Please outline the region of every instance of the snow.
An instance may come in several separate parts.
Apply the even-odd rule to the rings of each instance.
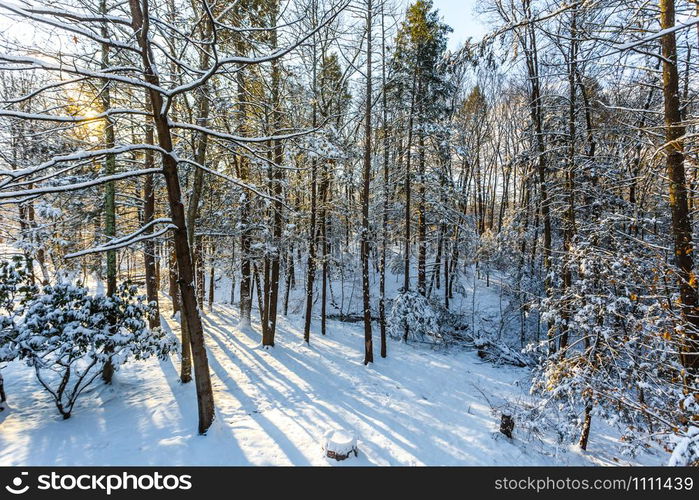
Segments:
[[[353,453],[358,457],[357,442],[356,436],[352,432],[342,429],[334,429],[327,432],[324,437],[325,441],[323,447],[326,452],[327,456],[341,460],[348,457]]]
[[[691,16],[669,28],[661,30],[644,37],[639,40],[636,40],[617,46],[615,52],[625,51],[635,47],[652,41],[679,30],[687,28],[699,23],[699,17],[691,17]]]
[[[572,465],[661,464],[668,458],[645,454],[629,462],[619,451],[619,431],[601,424],[594,425],[587,453],[557,442],[552,433],[524,433],[518,421],[512,441],[498,433],[500,410],[515,401],[528,400],[529,375],[526,369],[494,365],[481,361],[473,350],[439,350],[393,341],[388,346],[389,357],[364,367],[362,325],[328,321],[328,336],[318,336],[319,325],[314,322],[310,346],[303,344],[303,319],[300,315],[280,318],[275,349],[262,349],[259,328],[254,317],[252,327],[240,326],[237,308],[218,304],[203,318],[217,410],[216,419],[207,436],[196,435],[197,411],[194,383],[179,383],[179,359],[132,361],[115,374],[113,386],[96,385],[78,402],[70,419],[63,421],[46,393],[39,389],[31,369],[16,361],[3,369],[9,409],[0,414],[0,465],[443,465]],[[356,435],[359,457],[340,462],[326,457],[322,449],[327,431],[341,428]],[[478,299],[498,303],[492,292],[483,292]],[[172,332],[177,323],[168,318],[164,326]],[[163,317],[170,318],[166,297]]]
[[[158,218],[146,223],[133,233],[117,238],[115,238],[101,245],[65,255],[66,259],[78,257],[92,253],[96,253],[119,249],[143,241],[156,238],[164,234],[171,229],[177,229],[177,227],[170,218]],[[144,232],[157,224],[167,224],[165,227],[157,231],[143,235]]]
[[[120,180],[132,177],[159,173],[163,173],[161,168],[151,168],[145,169],[129,171],[101,177],[87,181],[76,183],[41,187],[22,190],[0,192],[0,199],[9,199],[19,197],[52,193],[75,191],[113,181]]]
[[[699,427],[695,426],[690,426],[685,436],[677,440],[677,444],[669,460],[668,465],[673,466],[690,466],[688,465],[699,463]]]

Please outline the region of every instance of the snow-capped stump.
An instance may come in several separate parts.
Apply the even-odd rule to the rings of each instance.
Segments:
[[[351,431],[340,429],[336,429],[326,432],[324,437],[325,439],[323,449],[328,458],[332,458],[339,461],[344,460],[354,453],[355,457],[358,456],[357,442],[356,437]]]

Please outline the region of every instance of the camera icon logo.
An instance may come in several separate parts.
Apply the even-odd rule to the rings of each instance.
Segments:
[[[22,486],[23,482],[23,476],[28,476],[28,472],[21,472],[20,476],[15,477],[12,481],[12,485],[5,486],[6,490],[11,493],[16,495],[23,494],[28,491],[29,485]]]

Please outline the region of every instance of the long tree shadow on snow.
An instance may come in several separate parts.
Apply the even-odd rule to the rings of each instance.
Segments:
[[[393,455],[393,460],[400,460],[391,452],[394,447],[414,457],[427,455],[432,463],[482,463],[482,455],[475,456],[463,451],[475,446],[469,438],[469,428],[476,427],[490,432],[491,418],[484,407],[476,414],[467,412],[469,400],[474,405],[473,394],[450,387],[451,394],[440,393],[440,403],[434,403],[427,397],[404,388],[402,384],[421,387],[453,376],[453,366],[437,363],[430,377],[411,373],[411,381],[401,380],[407,371],[392,370],[393,364],[384,360],[367,374],[367,369],[361,365],[361,352],[348,363],[344,349],[333,349],[326,343],[349,341],[361,345],[359,335],[338,325],[332,325],[339,335],[317,341],[311,350],[297,343],[290,349],[286,347],[291,341],[300,340],[300,333],[281,321],[277,345],[273,350],[265,351],[259,345],[261,335],[251,328],[230,328],[238,322],[235,317],[220,310],[206,318],[206,332],[216,345],[209,344],[212,358],[225,357],[224,364],[237,364],[249,383],[254,385],[258,397],[291,418],[297,418],[296,410],[301,404],[313,409],[316,432],[307,431],[308,436],[317,439],[322,431],[337,426],[359,429],[365,447],[377,456]],[[219,360],[213,359],[212,367],[231,392],[240,398],[244,406],[253,407],[257,403],[235,382]],[[270,435],[284,450],[299,449],[282,432],[260,413],[251,414]],[[425,357],[417,351],[401,349],[399,362],[425,362]],[[393,408],[384,401],[396,387],[407,392],[399,400],[404,405]],[[384,446],[370,441],[371,434],[379,431],[391,441]],[[479,447],[481,452],[489,451],[485,445]],[[453,422],[464,422],[455,427]]]

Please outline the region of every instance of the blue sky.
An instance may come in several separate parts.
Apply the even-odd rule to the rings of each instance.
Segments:
[[[453,49],[470,37],[477,39],[481,38],[487,31],[486,26],[481,23],[474,12],[474,6],[481,2],[474,0],[433,0],[434,7],[438,9],[445,23],[451,26],[454,30],[450,37],[449,44],[449,48]]]

